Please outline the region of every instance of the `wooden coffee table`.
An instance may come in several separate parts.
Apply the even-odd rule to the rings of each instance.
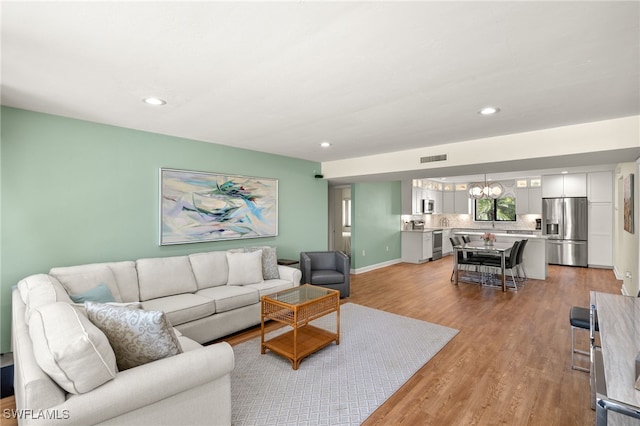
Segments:
[[[339,346],[340,322],[340,291],[305,284],[298,287],[286,290],[269,295],[262,296],[261,319],[261,353],[265,354],[268,349],[290,360],[294,371],[298,369],[299,364],[302,359],[335,341]],[[270,319],[287,325],[293,329],[269,340],[265,341],[265,319]],[[309,322],[333,312],[336,312],[336,333],[309,324]]]

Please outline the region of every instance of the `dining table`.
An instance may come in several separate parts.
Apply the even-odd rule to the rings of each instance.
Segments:
[[[474,240],[459,245],[453,246],[454,268],[454,284],[458,285],[458,252],[480,254],[499,254],[501,261],[501,271],[502,275],[501,282],[502,291],[507,291],[506,282],[505,266],[506,264],[506,257],[513,247],[513,243],[501,242],[494,242],[491,244],[487,244],[481,240]]]

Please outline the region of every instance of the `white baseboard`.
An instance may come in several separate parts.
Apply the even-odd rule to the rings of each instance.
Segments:
[[[617,280],[624,280],[624,278],[623,274],[620,274],[614,264],[613,271]]]
[[[351,273],[354,274],[358,274],[371,271],[378,269],[396,264],[400,263],[403,261],[400,259],[396,259],[394,260],[388,261],[356,269],[351,269]]]

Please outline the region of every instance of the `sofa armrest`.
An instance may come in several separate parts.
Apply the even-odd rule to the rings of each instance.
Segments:
[[[225,341],[123,371],[118,373],[114,379],[88,393],[71,396],[63,403],[50,409],[58,413],[68,413],[68,418],[60,421],[63,425],[83,425],[103,422],[158,402],[207,383],[228,377],[234,367],[234,355],[231,346]],[[228,397],[230,411],[230,380],[229,382]],[[175,411],[178,407],[168,407]],[[223,417],[227,417],[230,413],[225,413]],[[51,420],[46,424],[52,424]]]
[[[299,286],[302,277],[302,273],[299,269],[288,266],[282,265],[278,265],[278,271],[281,279],[287,280],[292,282],[294,287]]]

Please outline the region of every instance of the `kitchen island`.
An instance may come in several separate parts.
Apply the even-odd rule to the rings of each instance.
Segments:
[[[523,266],[528,278],[543,280],[547,278],[548,273],[547,250],[547,237],[541,235],[525,233],[520,234],[513,231],[508,233],[504,232],[487,230],[454,230],[453,234],[457,236],[467,235],[473,240],[480,240],[482,235],[486,232],[490,232],[496,236],[496,241],[510,243],[520,240],[527,239],[528,241],[523,254]]]

